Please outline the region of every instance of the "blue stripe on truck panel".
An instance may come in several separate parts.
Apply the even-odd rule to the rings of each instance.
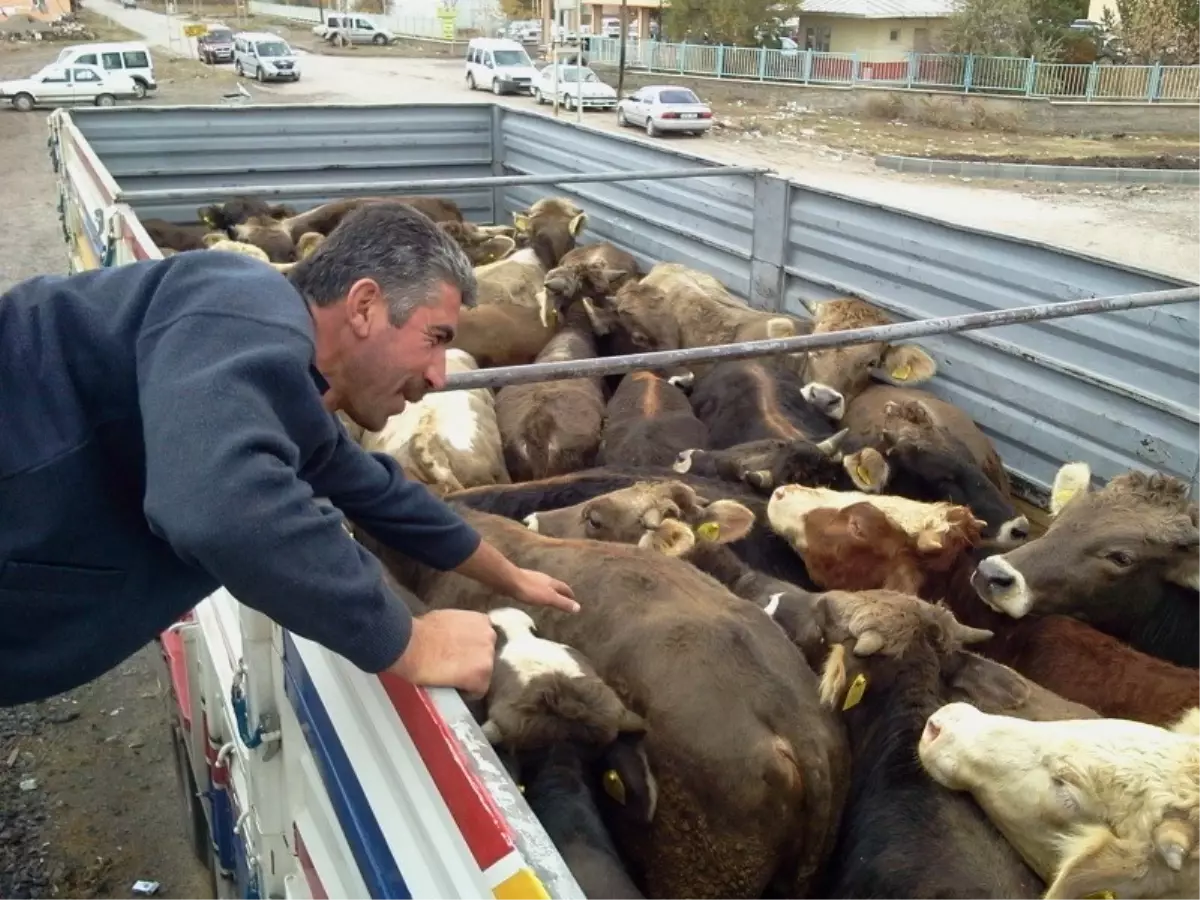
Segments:
[[[371,898],[401,898],[407,900],[412,897],[346,753],[344,746],[312,681],[290,633],[285,630],[283,653],[285,692],[294,709],[308,744],[313,754],[325,788]]]

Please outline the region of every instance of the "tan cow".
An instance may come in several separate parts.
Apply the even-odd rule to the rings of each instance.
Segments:
[[[496,227],[478,226],[471,222],[439,222],[440,227],[454,238],[467,256],[473,267],[481,267],[505,259],[516,250],[516,241],[510,234],[498,233]]]
[[[751,604],[736,599],[726,589],[682,561],[621,544],[559,540],[539,535],[508,519],[461,508],[468,522],[515,564],[544,572],[571,585],[582,610],[575,614],[523,605],[543,637],[580,650],[626,705],[648,723],[644,745],[658,793],[651,823],[614,811],[613,836],[652,897],[759,897],[771,882],[786,896],[809,896],[834,843],[848,767],[845,739],[835,716],[819,706],[816,676],[780,629]],[[379,553],[398,581],[434,608],[493,609],[513,602],[458,574],[431,570],[395,551]]]
[[[556,328],[543,323],[540,310],[534,307],[503,304],[490,304],[461,309],[454,338],[449,347],[462,349],[475,358],[481,368],[522,365],[532,363],[554,335]]]
[[[587,215],[571,201],[564,198],[547,198],[537,202],[525,212],[513,214],[518,236],[528,240],[528,245],[501,260],[475,269],[478,285],[478,301],[480,305],[507,304],[539,308],[539,298],[546,276],[574,246],[587,221]]]
[[[392,417],[380,432],[365,432],[358,441],[364,449],[393,456],[409,475],[442,494],[467,487],[512,483],[505,466],[493,395],[489,388],[429,393],[419,403],[411,404],[400,414]],[[474,371],[479,367],[464,351],[451,349],[446,352],[446,372],[450,374]]]
[[[641,274],[637,261],[632,255],[607,242],[599,242],[583,247],[577,247],[564,255],[557,266],[547,273],[537,301],[544,322],[553,324],[574,299],[582,295],[594,328],[605,329],[589,298],[606,296],[628,281],[637,279]]]

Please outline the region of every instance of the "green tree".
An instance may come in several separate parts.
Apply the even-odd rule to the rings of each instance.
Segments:
[[[533,0],[499,0],[500,11],[503,17],[509,20],[523,20],[535,18],[534,4]]]
[[[1190,65],[1200,63],[1200,2],[1196,0],[1116,0],[1118,16],[1114,19],[1109,11],[1105,11],[1105,25],[1118,39],[1130,62],[1143,64]]]
[[[940,43],[945,51],[980,55],[1034,57],[1045,60],[1056,59],[1062,54],[1071,21],[1085,14],[1087,0],[960,0],[941,33]]]
[[[670,7],[663,10],[663,25],[668,39],[675,41],[685,40],[698,42],[706,33],[714,43],[749,45],[757,45],[760,34],[781,28],[782,22],[798,14],[800,2],[781,3],[772,0],[670,0]]]

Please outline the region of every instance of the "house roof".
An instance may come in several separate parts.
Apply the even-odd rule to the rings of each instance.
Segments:
[[[821,14],[876,19],[907,18],[945,18],[953,13],[956,5],[955,0],[803,0],[800,16],[807,14]]]

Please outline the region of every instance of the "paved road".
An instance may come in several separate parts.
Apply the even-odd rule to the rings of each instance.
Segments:
[[[902,174],[876,169],[869,160],[797,145],[781,145],[771,141],[695,139],[683,137],[647,139],[633,128],[621,132],[638,140],[662,142],[723,163],[765,165],[801,183],[950,222],[1041,242],[1196,281],[1200,279],[1196,244],[1200,238],[1195,189],[1122,187],[1115,189],[1069,186],[1061,188],[966,184],[941,177]],[[312,95],[327,102],[498,102],[506,106],[551,114],[548,107],[539,107],[529,98],[467,91],[460,60],[304,54],[302,79],[299,83],[264,86],[267,93]],[[145,36],[149,42],[177,51],[187,46],[182,36],[182,18],[175,18],[176,40],[168,41],[168,17],[144,10],[125,10],[111,0],[87,0],[88,7]],[[589,113],[582,118],[589,125],[610,132],[618,130],[611,114]],[[574,121],[575,113],[561,113],[563,117]]]

